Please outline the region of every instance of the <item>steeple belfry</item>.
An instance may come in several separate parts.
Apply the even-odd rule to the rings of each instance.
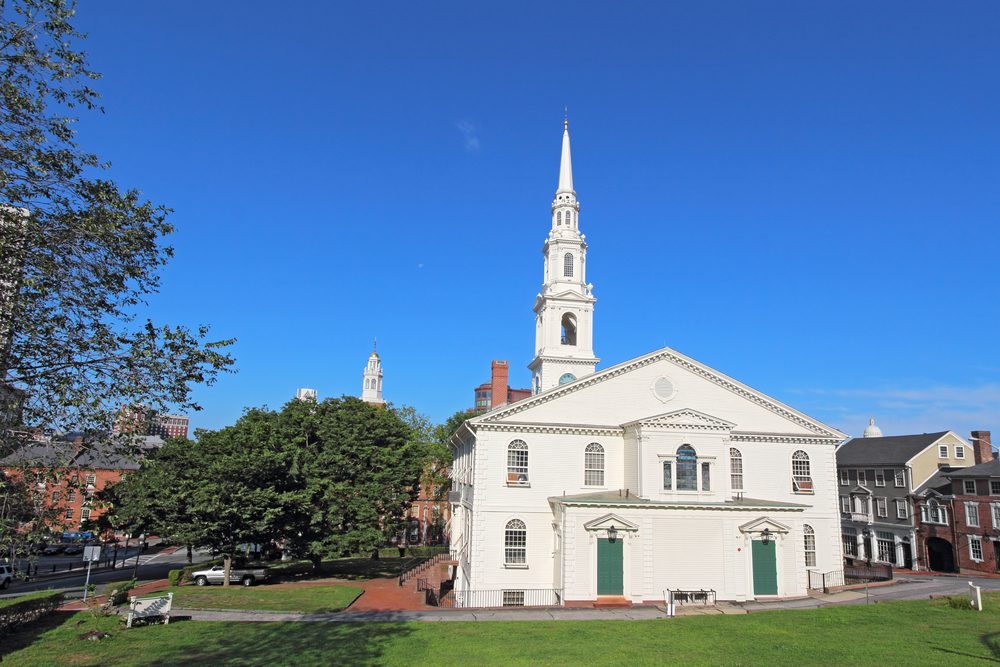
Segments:
[[[380,358],[377,352],[377,341],[375,341],[372,351],[368,359],[363,375],[363,388],[361,400],[373,405],[382,405],[385,403],[382,397],[382,387],[383,375]]]
[[[593,305],[596,301],[591,284],[586,283],[586,244],[584,235],[579,232],[579,206],[573,186],[572,165],[568,120],[564,120],[558,188],[551,206],[551,228],[542,250],[545,258],[542,291],[537,295],[534,309],[536,316],[536,355],[529,367],[533,374],[533,392],[537,393],[593,373],[599,360],[594,356],[592,340]]]

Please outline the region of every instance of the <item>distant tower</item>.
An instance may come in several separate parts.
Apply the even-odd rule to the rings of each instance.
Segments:
[[[383,375],[380,358],[377,352],[377,341],[376,339],[372,352],[369,357],[363,375],[363,388],[361,399],[367,403],[374,405],[382,405],[385,403],[382,397],[382,389]]]
[[[869,425],[864,429],[863,437],[868,438],[879,437],[883,437],[883,434],[881,430],[875,423],[874,417],[870,417]]]
[[[536,297],[534,308],[536,315],[536,356],[528,366],[533,375],[532,390],[535,394],[593,373],[599,360],[593,352],[593,312],[596,299],[593,294],[593,285],[586,283],[586,258],[587,244],[579,226],[579,206],[573,184],[568,121],[564,121],[564,127],[558,188],[551,206],[551,228],[543,247],[544,265],[542,290]]]
[[[298,388],[296,392],[296,399],[301,401],[305,401],[309,400],[316,401],[317,399],[317,393],[316,389],[310,388]]]

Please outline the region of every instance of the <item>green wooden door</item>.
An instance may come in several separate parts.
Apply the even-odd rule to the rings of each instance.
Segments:
[[[597,589],[598,595],[623,595],[623,541],[620,537],[614,541],[603,538],[598,540]]]
[[[777,595],[776,546],[774,540],[765,545],[762,541],[754,540],[752,546],[753,580],[755,595]]]

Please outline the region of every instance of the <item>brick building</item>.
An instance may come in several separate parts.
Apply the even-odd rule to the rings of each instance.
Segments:
[[[451,513],[447,494],[448,470],[428,470],[422,475],[417,498],[412,502],[407,514],[407,525],[405,538],[406,544],[440,545],[448,542],[449,528]]]
[[[971,437],[975,465],[961,468],[942,468],[914,495],[918,542],[923,550],[928,568],[935,571],[1000,574],[1000,463],[993,454],[990,431],[973,431]]]
[[[77,531],[87,529],[104,511],[94,500],[95,493],[119,481],[130,472],[139,469],[138,459],[123,454],[108,443],[100,443],[83,448],[79,439],[71,440],[48,440],[32,442],[0,461],[0,465],[5,475],[16,476],[23,474],[34,477],[36,489],[44,500],[46,508],[55,508],[57,512],[53,529],[57,531]],[[139,453],[162,446],[164,440],[157,436],[143,436],[139,442]]]
[[[509,365],[507,360],[493,360],[491,367],[491,381],[477,386],[474,391],[475,397],[473,410],[478,413],[486,412],[496,407],[528,398],[532,393],[529,388],[521,389],[511,388],[508,383],[509,373]]]
[[[128,405],[121,408],[117,415],[112,428],[113,434],[132,434],[144,436],[157,436],[164,439],[177,437],[188,438],[189,418],[183,415],[164,415],[143,406]]]

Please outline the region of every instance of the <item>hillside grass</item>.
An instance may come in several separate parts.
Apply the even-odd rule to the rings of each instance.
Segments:
[[[1000,595],[988,595],[984,613],[950,607],[947,600],[894,602],[867,606],[840,606],[800,611],[778,611],[729,616],[691,616],[649,621],[599,621],[392,623],[232,623],[184,621],[125,630],[115,618],[101,619],[111,637],[100,642],[79,641],[81,615],[57,614],[32,630],[23,630],[9,638],[10,653],[4,657],[4,666],[70,665],[81,666],[188,664],[237,665],[616,665],[679,664],[697,666],[905,665],[909,667],[990,664],[1000,662]]]

